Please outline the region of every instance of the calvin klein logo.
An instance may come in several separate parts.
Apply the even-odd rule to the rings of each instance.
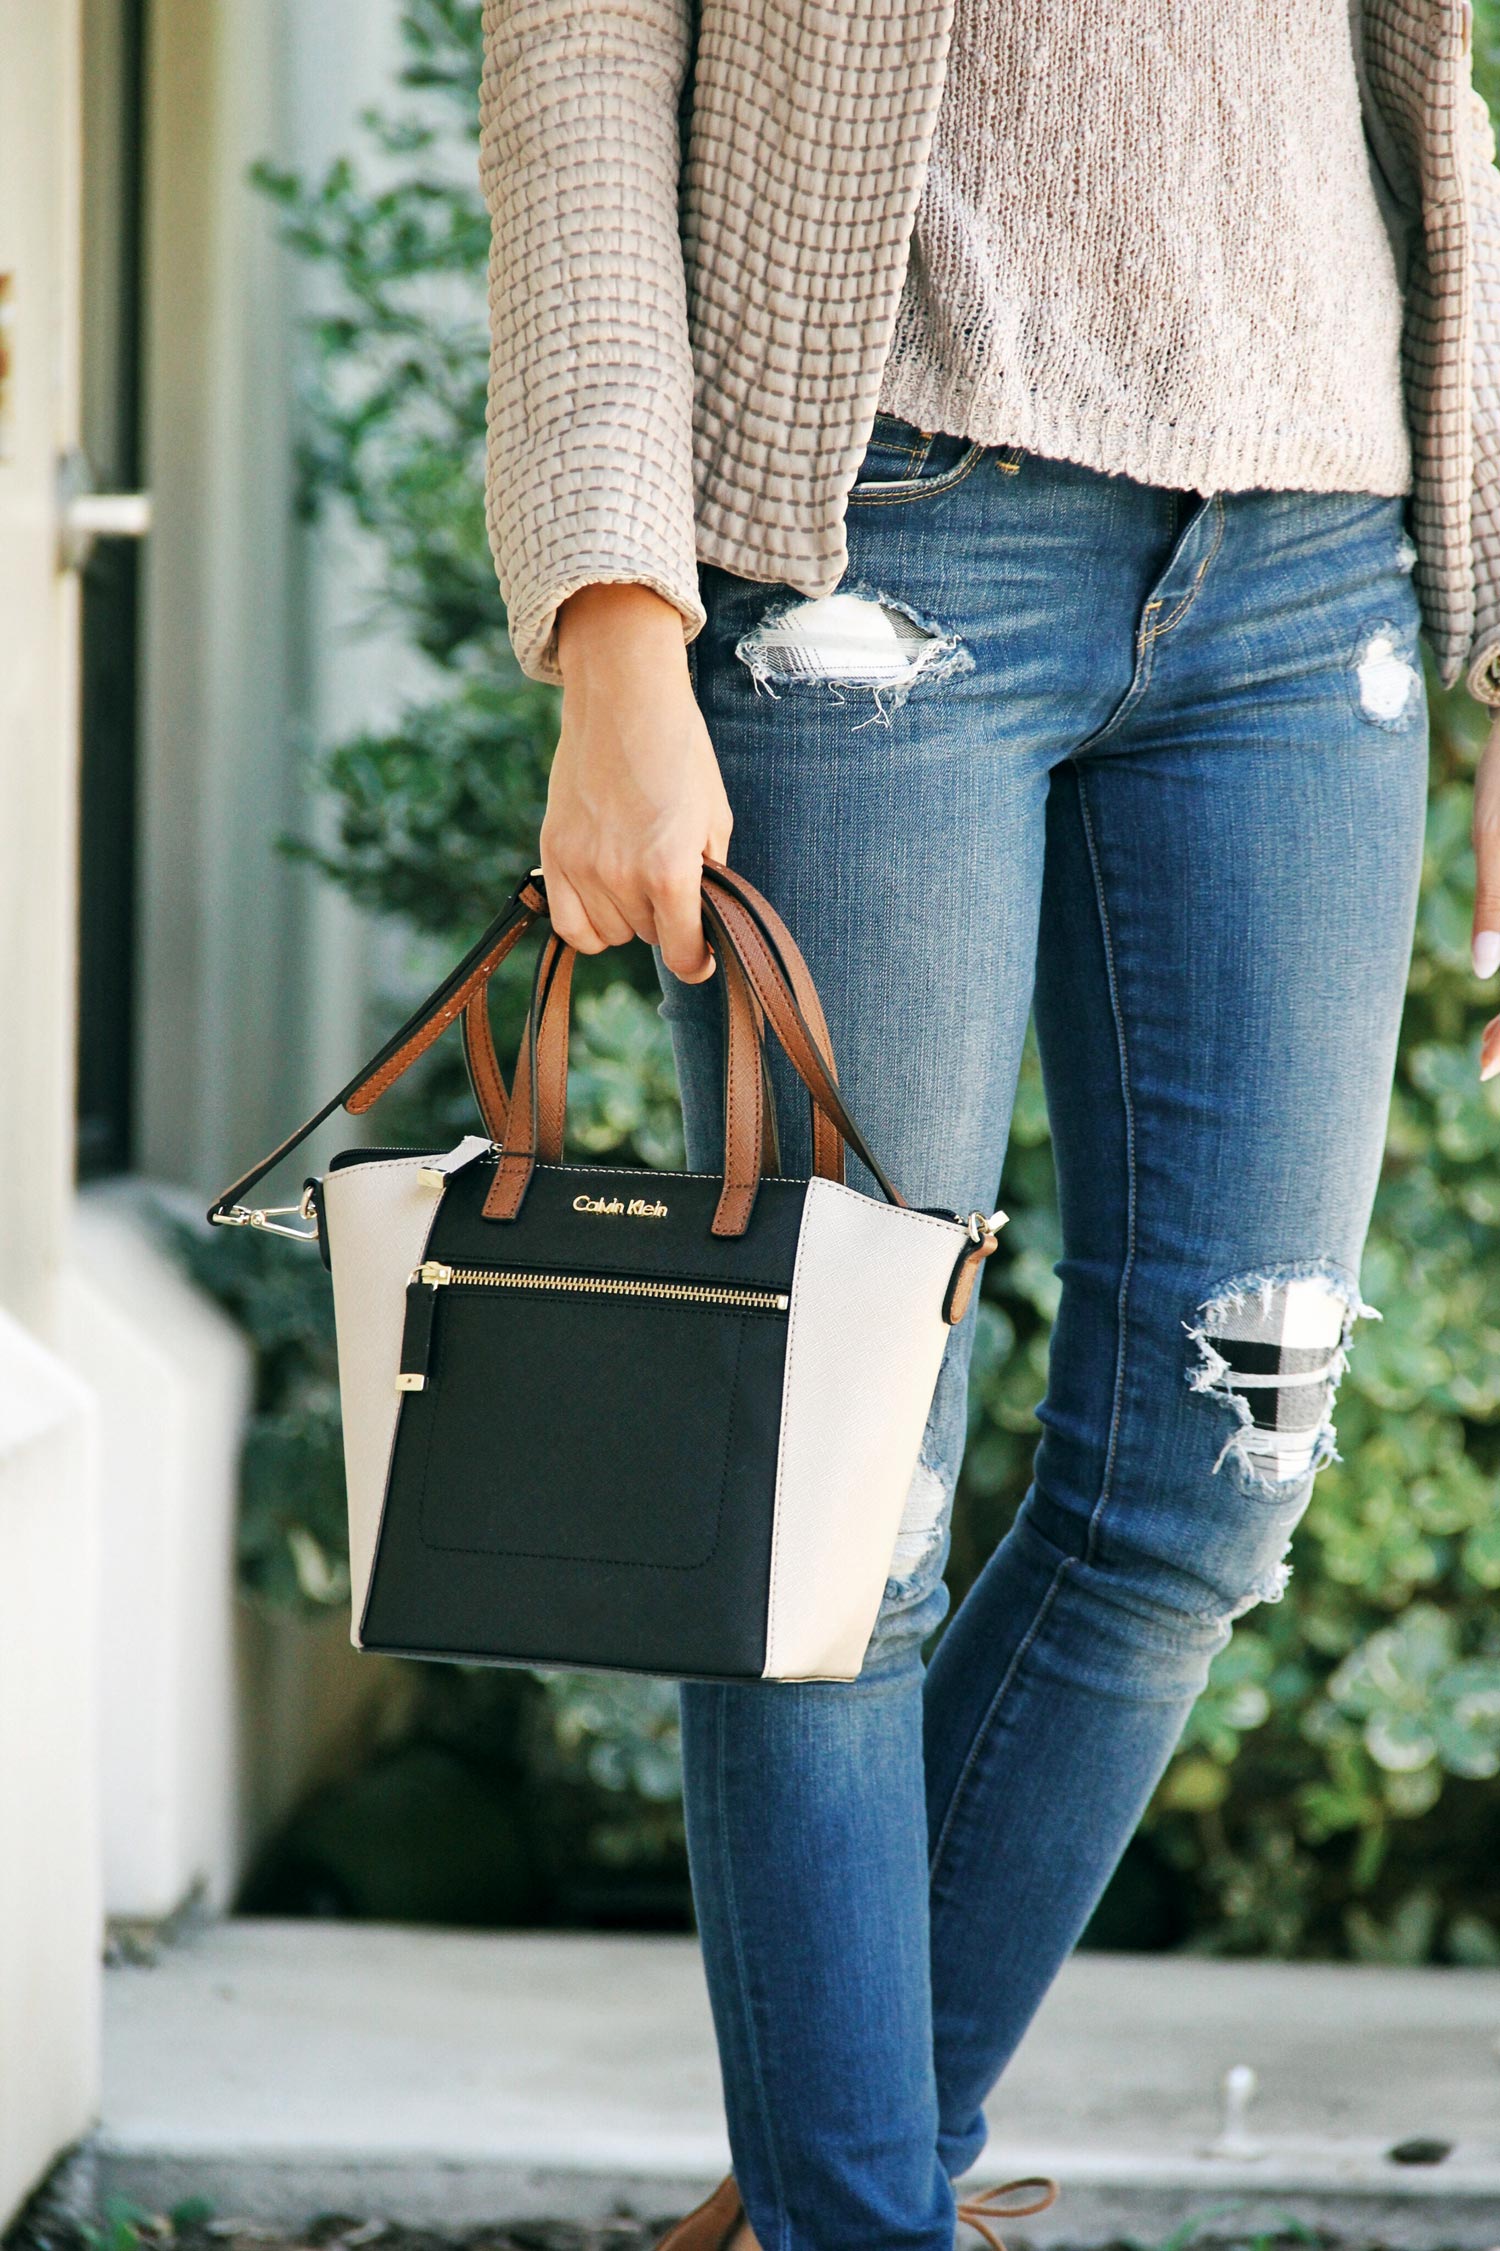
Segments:
[[[594,1198],[581,1194],[573,1199],[573,1209],[580,1213],[596,1216],[626,1217],[657,1219],[667,1216],[668,1208],[663,1202],[636,1197],[623,1201],[619,1198]]]

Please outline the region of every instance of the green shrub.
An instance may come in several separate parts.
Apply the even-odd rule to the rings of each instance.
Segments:
[[[1250,1614],[1219,1662],[1098,1927],[1118,1943],[1165,1930],[1205,1950],[1500,1961],[1500,1623],[1493,1594],[1500,1583],[1500,1101],[1476,1081],[1477,1032],[1488,1005],[1466,966],[1472,866],[1465,832],[1478,717],[1459,699],[1436,697],[1431,814],[1419,927],[1385,1169],[1363,1280],[1384,1321],[1362,1325],[1338,1405],[1342,1458],[1318,1478],[1286,1601]],[[480,9],[461,0],[404,0],[407,104],[398,120],[368,119],[368,152],[311,183],[263,170],[292,242],[330,276],[330,310],[314,324],[303,471],[308,508],[343,506],[380,543],[390,619],[431,662],[430,684],[390,731],[333,747],[315,778],[335,817],[320,864],[355,900],[458,949],[532,853],[557,713],[551,692],[521,679],[509,650],[482,527],[485,215],[472,180]],[[246,1583],[275,1600],[343,1599],[329,1335],[320,1275],[288,1282],[273,1247],[234,1239],[199,1248],[198,1268],[237,1305],[261,1348],[262,1392],[246,1452]],[[960,1594],[1025,1492],[1056,1292],[1057,1225],[1047,1131],[1034,1055],[1027,1055],[1004,1190],[1013,1221],[987,1274],[952,1570]],[[581,1850],[600,1867],[670,1867],[680,1852],[672,1699],[655,1685],[554,1678],[526,1705],[529,1772],[591,1809]],[[585,999],[573,1080],[575,1148],[670,1164],[678,1148],[669,1056],[637,966],[615,957]],[[443,1136],[471,1122],[452,1060],[391,1102],[393,1139]],[[1491,90],[1500,78],[1496,10],[1479,9],[1478,68]],[[498,1003],[508,1032],[520,1019],[514,982]]]

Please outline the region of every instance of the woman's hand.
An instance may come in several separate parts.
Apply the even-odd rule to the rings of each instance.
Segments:
[[[675,606],[640,584],[598,584],[572,594],[559,612],[558,647],[564,707],[541,836],[541,858],[553,928],[581,953],[593,954],[637,936],[660,946],[667,967],[686,982],[702,982],[715,966],[703,936],[700,895],[703,859],[726,860],[733,820],[711,743],[689,681],[681,615]]]

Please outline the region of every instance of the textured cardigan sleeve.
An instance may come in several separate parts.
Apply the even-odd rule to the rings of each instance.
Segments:
[[[531,677],[556,681],[556,611],[569,594],[590,582],[643,582],[677,605],[689,639],[704,621],[697,584],[692,463],[692,371],[678,205],[680,155],[678,106],[688,59],[691,0],[485,0],[480,176],[491,219],[487,523],[518,661]]]
[[[1472,536],[1475,583],[1475,627],[1468,670],[1469,690],[1483,701],[1500,704],[1500,175],[1495,168],[1495,137],[1488,110],[1479,95],[1474,95],[1472,212],[1473,238],[1473,392],[1474,468]]]

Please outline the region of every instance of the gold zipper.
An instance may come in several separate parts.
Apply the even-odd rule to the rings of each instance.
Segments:
[[[671,1303],[692,1303],[737,1310],[783,1312],[789,1309],[789,1295],[768,1290],[647,1279],[488,1268],[454,1267],[429,1259],[416,1270],[411,1279],[434,1289],[452,1285],[507,1289],[542,1289],[591,1295],[633,1297]]]

